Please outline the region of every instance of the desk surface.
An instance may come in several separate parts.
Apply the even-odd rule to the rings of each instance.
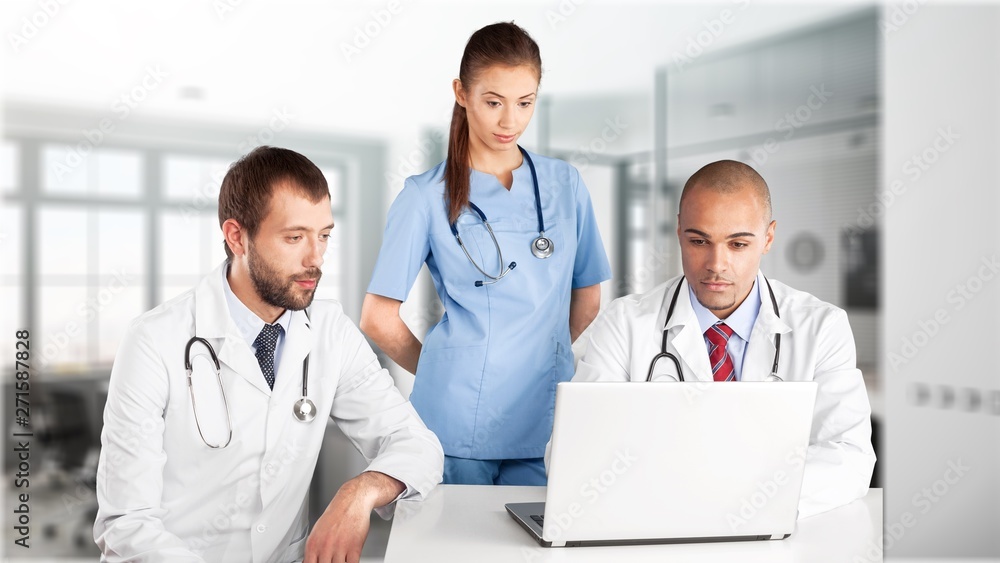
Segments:
[[[866,497],[841,508],[799,521],[795,533],[787,540],[617,547],[542,548],[505,512],[504,503],[544,501],[545,487],[439,485],[424,502],[403,501],[397,506],[385,557],[385,563],[456,562],[545,562],[549,561],[598,562],[621,560],[636,561],[732,562],[830,562],[843,563],[856,560],[875,563],[881,561],[882,489],[871,489]]]

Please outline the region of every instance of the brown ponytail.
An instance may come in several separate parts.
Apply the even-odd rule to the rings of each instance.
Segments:
[[[541,80],[541,60],[538,46],[525,30],[511,22],[501,22],[484,27],[474,33],[467,43],[460,66],[459,79],[465,89],[469,89],[482,71],[494,65],[532,67]],[[453,111],[444,179],[446,187],[445,193],[449,222],[455,222],[464,209],[468,206],[470,194],[469,142],[468,120],[465,109],[456,102]]]
[[[446,187],[445,197],[448,205],[448,211],[449,223],[454,223],[463,210],[468,205],[470,188],[470,172],[468,164],[469,156],[469,140],[468,121],[465,108],[455,102],[451,124],[446,165],[444,178]]]

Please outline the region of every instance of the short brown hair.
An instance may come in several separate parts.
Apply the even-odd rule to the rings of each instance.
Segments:
[[[223,180],[219,195],[218,212],[220,227],[228,219],[235,219],[251,238],[256,234],[262,221],[268,215],[271,196],[277,186],[284,183],[314,203],[330,197],[328,183],[319,168],[306,157],[292,150],[261,145],[242,157],[231,165]],[[225,251],[228,258],[233,259],[233,253],[224,240]]]

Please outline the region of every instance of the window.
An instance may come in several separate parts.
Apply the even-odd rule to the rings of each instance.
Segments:
[[[22,234],[23,222],[23,212],[19,209],[6,206],[0,208],[0,277],[0,309],[3,313],[0,317],[0,334],[7,338],[13,338],[14,332],[25,328],[24,309],[19,293],[23,278],[24,238]]]
[[[223,178],[236,154],[184,153],[147,143],[141,148],[101,146],[82,156],[66,144],[9,137],[0,146],[0,308],[0,331],[11,336],[17,329],[32,328],[34,368],[43,373],[77,374],[110,367],[129,322],[149,309],[192,288],[226,258],[217,215],[217,197]],[[341,165],[316,161],[330,184],[332,209],[336,225],[328,248],[323,280],[317,298],[343,298],[347,231],[341,226],[346,203]],[[37,163],[38,173],[26,176],[38,185],[24,185],[26,163]]]
[[[168,155],[164,160],[164,187],[163,194],[165,199],[186,202],[192,207],[206,206],[215,208],[221,184],[229,167],[230,163],[227,159],[217,158],[207,158],[183,155]]]
[[[0,206],[0,309],[3,313],[0,317],[0,335],[13,339],[14,332],[25,328],[24,308],[20,299],[19,290],[23,280],[24,238],[22,233],[23,225],[23,213],[20,207],[10,205],[7,201],[1,201]],[[0,147],[0,193],[13,194],[20,191],[20,153],[18,145],[9,141],[4,141]]]
[[[135,150],[96,149],[86,155],[81,156],[72,146],[50,144],[43,147],[41,159],[42,165],[43,193],[57,195],[95,195],[117,197],[125,196],[134,198],[142,195],[142,162],[140,154]]]
[[[345,275],[343,265],[346,261],[346,249],[344,245],[346,227],[343,220],[345,214],[341,175],[338,170],[324,169],[322,171],[327,180],[331,195],[331,204],[335,227],[332,231],[324,257],[323,274],[322,280],[316,290],[315,298],[342,300],[344,295]]]
[[[19,149],[18,145],[9,141],[4,141],[0,147],[0,193],[12,192],[16,190],[19,184],[20,172]]]
[[[38,261],[39,282],[36,286],[40,336],[44,345],[43,368],[60,366],[75,368],[85,365],[109,363],[113,360],[115,348],[130,320],[142,312],[144,303],[144,283],[147,275],[144,256],[145,242],[145,215],[139,210],[104,209],[80,209],[76,206],[52,205],[39,209],[34,236],[39,248]]]
[[[196,285],[201,278],[225,259],[224,243],[215,208],[209,212],[192,213],[186,210],[173,210],[164,212],[160,219],[159,251],[160,261],[160,296],[163,301],[173,298]]]

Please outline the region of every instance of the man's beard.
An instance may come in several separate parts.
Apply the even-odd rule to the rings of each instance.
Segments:
[[[311,304],[322,273],[318,268],[309,269],[304,272],[284,279],[263,256],[259,255],[250,248],[247,257],[248,268],[251,281],[256,292],[265,303],[278,308],[293,310],[301,310],[306,308]],[[296,285],[294,279],[316,279],[316,285],[310,290],[303,290]]]

